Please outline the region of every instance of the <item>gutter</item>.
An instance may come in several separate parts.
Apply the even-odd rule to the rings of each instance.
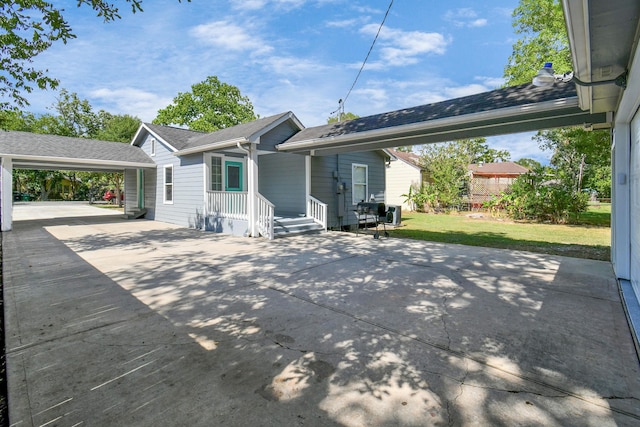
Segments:
[[[392,127],[323,138],[322,137],[292,142],[287,142],[276,145],[276,149],[280,151],[310,149],[321,149],[328,145],[361,140],[368,139],[404,139],[398,134],[429,130],[442,127],[460,125],[466,128],[470,123],[475,122],[508,117],[513,118],[526,115],[535,112],[548,112],[575,107],[579,107],[577,96],[569,98],[562,98],[542,103],[530,104],[457,116],[425,121],[404,125]]]
[[[250,143],[250,141],[244,137],[229,140],[221,141],[187,149],[177,151],[171,154],[175,156],[179,156],[192,154],[196,154],[202,152],[216,150],[226,148],[235,147],[239,145],[239,144]]]
[[[89,165],[129,168],[156,168],[156,164],[154,163],[131,162],[123,161],[115,161],[104,159],[84,159],[76,158],[54,157],[27,155],[5,154],[0,153],[0,157],[11,158],[14,163],[20,163],[20,161],[41,162],[44,164],[53,164]]]

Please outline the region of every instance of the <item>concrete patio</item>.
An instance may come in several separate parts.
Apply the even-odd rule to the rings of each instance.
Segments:
[[[2,233],[10,424],[17,426],[217,426],[385,426],[466,425],[625,426],[640,425],[640,369],[610,263],[502,250],[331,233],[266,241],[217,235],[146,220],[130,221],[86,205],[69,218],[57,218],[46,205],[15,206],[13,231]]]

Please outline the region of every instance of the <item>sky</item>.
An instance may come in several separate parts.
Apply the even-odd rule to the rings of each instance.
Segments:
[[[519,0],[490,0],[479,2],[472,0],[395,0],[364,67],[353,87],[355,80],[389,7],[390,0],[195,0],[188,3],[175,0],[144,0],[142,13],[131,14],[127,2],[119,1],[122,19],[104,24],[88,6],[76,7],[78,0],[61,0],[54,4],[65,9],[64,14],[77,37],[66,44],[57,44],[36,58],[33,65],[60,80],[60,87],[88,100],[96,111],[102,109],[114,114],[129,114],[149,123],[155,118],[158,110],[168,106],[178,93],[191,91],[191,86],[213,76],[240,89],[241,93],[249,98],[260,118],[292,110],[306,127],[321,125],[337,110],[339,99],[345,100],[344,110],[362,117],[492,90],[503,85],[502,75],[515,41],[511,15]],[[509,150],[512,161],[525,157],[548,163],[549,153],[541,152],[529,133],[488,138],[491,148]],[[57,96],[55,91],[35,91],[28,96],[31,104],[28,110],[35,113],[48,113]]]

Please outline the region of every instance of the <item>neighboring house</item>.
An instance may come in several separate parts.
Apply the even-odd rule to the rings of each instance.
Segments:
[[[157,170],[125,171],[126,204],[145,210],[147,218],[195,228],[237,235],[264,236],[272,239],[275,235],[315,229],[340,228],[358,223],[352,212],[359,201],[369,200],[371,196],[380,201],[384,200],[384,166],[388,156],[381,150],[350,154],[313,156],[279,152],[275,146],[287,140],[304,128],[292,112],[288,112],[209,133],[203,133],[177,128],[143,123],[133,139],[132,145],[140,147],[157,165]]]
[[[527,168],[513,162],[499,162],[497,163],[485,163],[471,164],[468,166],[469,176],[469,202],[472,208],[477,208],[482,207],[485,202],[491,199],[491,197],[508,190],[517,177],[529,171]]]
[[[420,191],[426,179],[425,171],[420,165],[419,156],[413,153],[400,151],[393,149],[386,149],[391,158],[390,161],[386,166],[386,179],[385,202],[388,205],[398,205],[402,207],[402,210],[414,211],[415,207],[413,202],[407,201],[407,197],[402,195],[408,195],[410,190],[414,193]]]

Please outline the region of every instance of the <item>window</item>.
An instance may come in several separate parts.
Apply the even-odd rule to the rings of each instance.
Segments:
[[[156,142],[155,138],[152,138],[150,142],[150,154],[151,156],[155,156],[156,152]]]
[[[368,192],[368,166],[361,164],[352,164],[352,201],[354,205],[362,201],[366,201]]]
[[[213,155],[210,159],[210,191],[223,191],[222,161],[222,157],[213,157]]]
[[[164,204],[173,204],[173,183],[174,185],[173,176],[173,165],[168,165],[164,167]]]

